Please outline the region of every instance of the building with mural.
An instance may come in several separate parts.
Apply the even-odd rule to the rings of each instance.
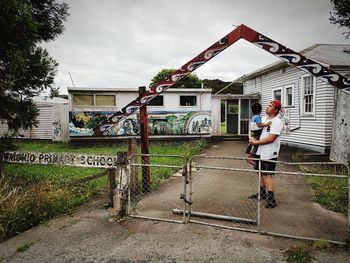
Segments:
[[[139,114],[137,112],[123,119],[116,121],[112,119],[114,114],[119,111],[131,101],[137,98],[139,94],[137,88],[133,89],[119,88],[92,88],[68,87],[69,99],[69,136],[71,140],[93,138],[99,137],[106,138],[116,138],[126,136],[134,136],[140,134]],[[185,136],[194,137],[210,137],[212,132],[213,124],[211,104],[211,89],[175,89],[169,88],[167,91],[150,101],[147,107],[149,130],[149,136],[154,137],[160,136],[181,137]]]

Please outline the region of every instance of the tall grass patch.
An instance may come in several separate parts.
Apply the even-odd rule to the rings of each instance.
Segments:
[[[91,168],[49,165],[27,164],[12,164],[8,163],[5,167],[5,171],[6,177],[0,179],[0,240],[4,240],[13,236],[23,231],[57,216],[63,214],[71,213],[75,208],[87,200],[98,191],[107,187],[107,177],[102,177],[75,187],[68,186],[76,180],[99,173],[102,169]],[[194,142],[170,144],[172,143],[158,144],[151,144],[150,147],[151,159],[150,157],[151,164],[162,164],[182,166],[192,156],[199,153],[202,149],[206,147],[206,142],[202,141],[196,141]],[[18,151],[29,152],[58,152],[65,153],[113,155],[121,151],[127,151],[127,145],[116,146],[84,147],[79,147],[75,148],[65,143],[35,142],[28,142],[24,143],[18,143]],[[176,172],[178,169],[174,168],[160,167],[162,168],[152,169],[151,177],[152,185],[152,189],[156,189],[162,182]],[[177,155],[184,156],[185,160],[178,158],[165,158],[153,156],[153,154],[157,155]],[[140,183],[142,174],[140,171]]]
[[[306,180],[314,191],[314,200],[323,206],[332,211],[339,212],[347,214],[348,208],[348,178],[323,177],[311,176],[307,176]],[[326,167],[316,167],[313,166],[309,167],[302,167],[303,172],[309,173],[322,174],[327,174],[331,175],[334,174],[347,175],[347,171],[343,169],[342,170]]]

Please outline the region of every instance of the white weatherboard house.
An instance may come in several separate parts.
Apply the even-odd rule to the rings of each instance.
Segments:
[[[278,61],[246,75],[242,77],[244,90],[244,94],[254,94],[259,93],[261,97],[261,103],[264,110],[271,99],[277,99],[281,100],[285,110],[284,115],[287,132],[283,134],[282,143],[302,148],[314,150],[323,153],[330,151],[332,159],[339,161],[350,160],[350,142],[349,125],[350,127],[349,113],[350,95],[338,90],[329,84],[294,67],[289,66],[285,61]],[[350,68],[350,59],[349,46],[343,45],[321,44],[316,44],[300,52],[300,53],[349,78]]]
[[[19,133],[20,137],[26,139],[42,139],[46,140],[59,141],[68,141],[68,100],[66,99],[53,97],[52,99],[47,96],[39,96],[33,98],[33,100],[39,110],[39,115],[37,119],[39,121],[38,126],[31,129],[24,130],[20,130]],[[2,135],[8,131],[8,127],[6,123],[0,124],[0,134]]]

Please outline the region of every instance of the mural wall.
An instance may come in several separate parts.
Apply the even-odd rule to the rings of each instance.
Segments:
[[[81,112],[72,111],[69,115],[69,133],[70,137],[101,136],[119,136],[138,135],[140,131],[139,117],[138,114],[129,115],[126,119],[119,121],[111,127],[108,120],[115,113],[102,111],[94,112],[87,111]],[[211,134],[212,125],[211,112],[178,112],[161,111],[157,112],[148,112],[149,135],[175,135],[198,134]],[[104,130],[104,123],[109,128]]]

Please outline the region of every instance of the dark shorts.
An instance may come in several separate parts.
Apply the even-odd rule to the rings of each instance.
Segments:
[[[253,145],[249,143],[246,150],[246,153],[249,154],[255,155],[257,151],[258,147],[258,145]],[[260,136],[262,132],[262,129],[259,130],[251,131],[251,136],[257,140],[259,140]]]
[[[275,171],[276,167],[276,163],[267,161],[261,161],[261,170],[264,171]],[[256,161],[254,167],[255,170],[259,170],[259,161]],[[262,175],[275,175],[275,173],[261,172]],[[277,161],[277,158],[272,158],[271,161]],[[256,155],[255,158],[260,158],[260,156]]]

